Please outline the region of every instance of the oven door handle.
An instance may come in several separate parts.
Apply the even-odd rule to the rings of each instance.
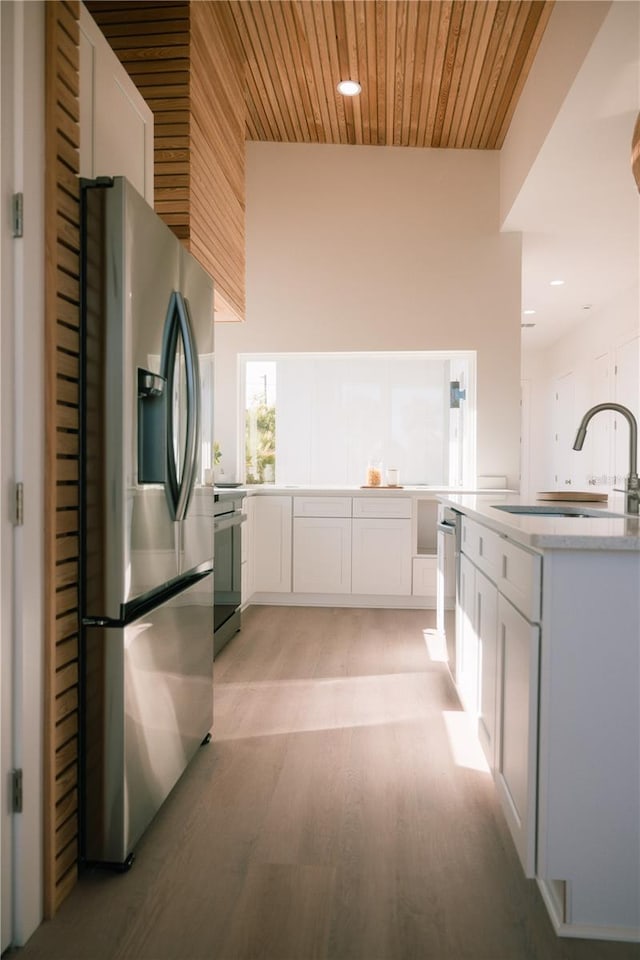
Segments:
[[[246,521],[247,515],[240,510],[214,518],[214,532],[221,532],[233,526],[238,525]]]

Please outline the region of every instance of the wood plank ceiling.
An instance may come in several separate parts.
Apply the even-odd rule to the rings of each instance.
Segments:
[[[223,0],[235,26],[246,63],[247,139],[266,141],[493,149],[501,147],[518,99],[550,15],[554,2],[441,0]],[[363,87],[360,97],[346,98],[335,91],[339,79],[357,79]]]

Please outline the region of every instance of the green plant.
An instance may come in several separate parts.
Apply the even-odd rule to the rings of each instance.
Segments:
[[[275,479],[275,450],[276,408],[256,399],[246,412],[245,431],[245,439],[246,483],[265,483],[265,469],[271,465],[271,473],[270,480]]]
[[[214,466],[218,466],[220,464],[222,456],[219,444],[217,441],[214,441],[213,446],[213,462]]]

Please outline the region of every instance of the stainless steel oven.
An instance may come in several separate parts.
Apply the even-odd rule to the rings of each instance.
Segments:
[[[242,511],[242,496],[234,491],[221,491],[214,494],[214,658],[241,627],[241,524],[246,520],[246,516]]]

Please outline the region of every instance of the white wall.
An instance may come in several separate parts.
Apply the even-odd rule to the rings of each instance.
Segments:
[[[243,325],[223,324],[216,327],[216,438],[220,442],[226,471],[232,470],[237,441],[237,354],[247,352],[359,350],[478,350],[478,473],[505,475],[513,486],[519,482],[520,280],[520,235],[499,233],[499,163],[497,153],[380,147],[247,143],[247,320]]]
[[[610,0],[575,0],[555,4],[500,153],[500,224],[504,222],[546,138],[583,61],[611,6]]]

